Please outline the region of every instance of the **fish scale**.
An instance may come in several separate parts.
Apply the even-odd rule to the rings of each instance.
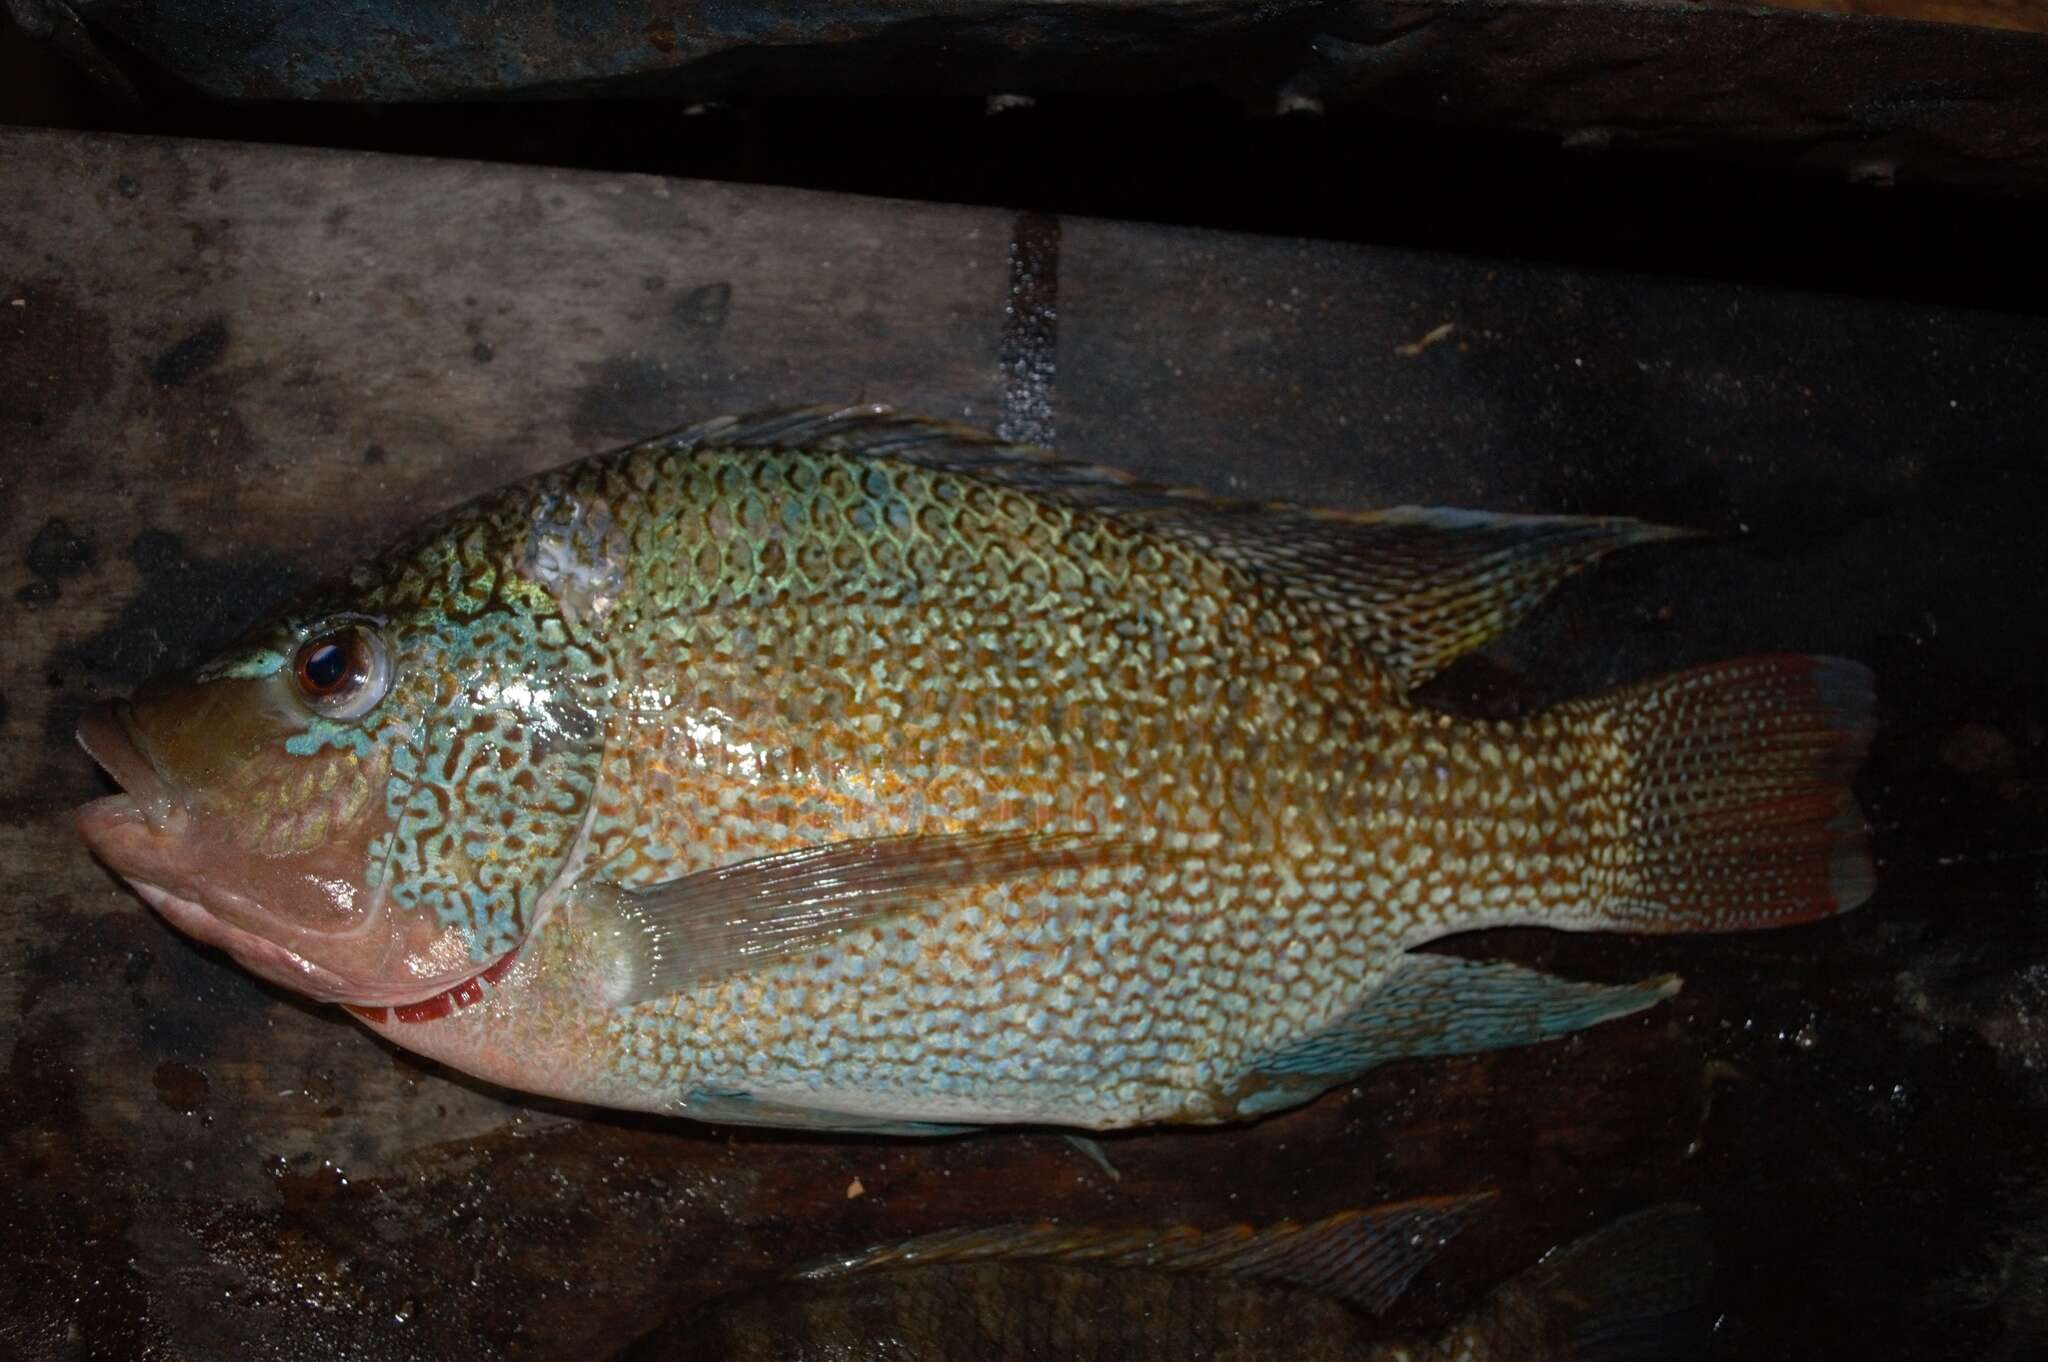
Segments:
[[[913,931],[894,921],[839,939],[830,955],[776,966],[771,975],[640,1006],[607,1029],[634,1084],[683,1094],[696,1085],[766,1091],[952,1089],[967,1103],[944,1118],[1109,1121],[1200,1114],[1191,1103],[1233,1081],[1247,1056],[1327,1019],[1332,998],[1369,988],[1382,944],[1360,919],[1374,907],[1351,893],[1333,921],[1305,883],[1308,863],[1335,849],[1331,878],[1350,887],[1373,860],[1348,782],[1306,762],[1233,764],[1236,752],[1357,747],[1369,720],[1328,654],[1368,677],[1377,665],[1286,601],[1256,592],[1182,548],[1062,514],[1041,554],[986,553],[975,546],[1042,521],[1043,508],[921,469],[855,470],[824,456],[670,458],[654,477],[679,495],[625,494],[606,468],[564,490],[603,507],[634,543],[624,574],[649,586],[613,624],[616,665],[642,695],[663,689],[681,699],[625,729],[614,796],[602,802],[591,873],[631,887],[816,841],[1019,823],[1209,849],[1179,869],[1114,886],[1063,874],[956,892],[922,908]],[[848,564],[838,550],[854,535],[898,534],[931,550],[921,572],[909,546]],[[1182,881],[1225,861],[1250,882],[1223,901],[1186,897]],[[1075,696],[1088,702],[1083,726],[1051,722]],[[784,770],[786,753],[810,748],[832,758]],[[913,635],[955,642],[926,652],[893,642]],[[913,987],[881,987],[878,976],[914,969]],[[1223,677],[1243,678],[1235,706],[1222,704]],[[1174,939],[1167,924],[1198,918],[1201,932]],[[802,565],[830,563],[852,577],[809,576]],[[969,1014],[994,1019],[978,1038],[959,1024]],[[829,1019],[822,1034],[789,1023],[790,1016]],[[1208,1007],[1210,994],[1245,1000],[1242,1008]],[[1119,750],[1147,761],[1118,769]],[[919,735],[946,734],[937,753]]]
[[[1529,1042],[1654,1004],[1675,984],[1596,985],[1410,952],[1447,933],[1510,923],[1680,931],[1774,924],[1837,912],[1869,894],[1867,856],[1846,783],[1869,732],[1869,678],[1851,663],[1785,656],[1725,664],[1508,723],[1457,718],[1414,705],[1407,692],[1606,551],[1676,533],[1627,521],[1407,510],[1345,514],[1212,501],[946,427],[863,409],[711,423],[531,479],[456,510],[203,670],[187,689],[126,716],[164,780],[187,779],[156,730],[234,720],[248,731],[251,768],[187,798],[208,819],[247,820],[256,789],[383,787],[310,850],[329,886],[359,844],[364,929],[317,933],[274,906],[203,902],[220,873],[163,887],[165,847],[124,830],[97,843],[259,969],[275,960],[235,934],[271,937],[391,1039],[497,1082],[579,1100],[752,1123],[924,1131],[959,1122],[1042,1122],[1088,1127],[1234,1119],[1292,1104],[1386,1058]],[[330,639],[389,657],[363,714],[293,697],[293,659]],[[277,865],[233,868],[288,909]],[[297,704],[308,712],[264,749],[261,726]]]
[[[892,922],[837,940],[831,953],[606,1019],[619,1066],[635,1087],[683,1094],[701,1086],[771,1092],[952,1090],[939,1119],[1065,1120],[1088,1125],[1210,1115],[1252,1057],[1318,1026],[1378,981],[1394,945],[1447,932],[1500,890],[1566,883],[1516,873],[1507,853],[1494,876],[1461,877],[1453,848],[1505,830],[1505,853],[1529,839],[1503,766],[1462,760],[1452,782],[1442,715],[1391,707],[1374,720],[1364,706],[1387,687],[1377,663],[1292,602],[1107,522],[1076,530],[1074,512],[1046,527],[1059,554],[977,553],[976,546],[1033,524],[1041,513],[1024,500],[907,467],[885,483],[830,458],[802,453],[663,458],[653,480],[673,495],[629,493],[602,467],[563,488],[632,537],[624,575],[644,587],[612,623],[614,664],[639,692],[679,696],[621,734],[621,774],[600,812],[591,873],[633,887],[809,842],[1018,822],[1211,848],[1184,868],[1117,887],[1138,913],[1102,921],[1105,885],[1037,880],[959,891],[922,909],[913,933]],[[1400,773],[1391,800],[1363,811],[1364,779],[1312,761],[1336,753]],[[915,552],[846,554],[848,541],[873,533],[913,535],[933,555],[914,576]],[[1048,716],[1072,695],[1088,696],[1093,727],[1063,742]],[[952,639],[968,665],[942,670],[894,638]],[[1215,868],[1236,892],[1190,899],[1181,881]],[[809,746],[831,756],[807,769],[774,772],[778,756]],[[1356,891],[1382,865],[1401,877],[1377,898]],[[1338,891],[1318,899],[1303,881],[1318,860]],[[949,735],[938,763],[915,743],[924,731]],[[877,977],[907,967],[915,987],[883,987]],[[1119,752],[1149,758],[1137,771],[1112,769]],[[1201,930],[1174,939],[1166,924],[1199,918]],[[1218,694],[1224,676],[1241,679],[1229,709]],[[1087,792],[1100,792],[1107,816],[1089,816]],[[960,1021],[977,1014],[995,1022],[977,1035]],[[1135,647],[1073,647],[1074,636]],[[1243,761],[1246,748],[1294,760]],[[1519,736],[1496,726],[1492,751]],[[905,513],[871,510],[884,494]]]

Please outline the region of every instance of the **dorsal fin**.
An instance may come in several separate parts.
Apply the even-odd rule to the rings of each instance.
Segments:
[[[1210,1231],[1189,1228],[1109,1230],[1041,1223],[945,1231],[809,1266],[794,1275],[810,1279],[931,1266],[984,1262],[1041,1262],[1077,1266],[1233,1277],[1288,1285],[1383,1313],[1400,1295],[1417,1270],[1433,1257],[1494,1194],[1419,1199],[1365,1210],[1347,1210],[1307,1225],[1284,1221],[1260,1230],[1241,1225]]]
[[[728,448],[816,449],[879,457],[989,480],[1043,498],[1141,524],[1150,531],[1195,545],[1272,583],[1289,596],[1329,612],[1354,631],[1405,691],[1518,621],[1560,582],[1617,548],[1686,536],[1690,532],[1624,518],[1516,515],[1417,507],[1352,512],[1311,509],[1287,503],[1221,499],[1196,489],[1148,483],[1115,469],[1067,460],[1043,448],[1013,444],[957,424],[898,416],[884,405],[820,407],[708,421],[649,442],[652,447],[680,450]]]

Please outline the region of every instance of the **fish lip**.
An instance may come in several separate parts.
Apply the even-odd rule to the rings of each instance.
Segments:
[[[134,726],[132,707],[126,701],[91,707],[81,717],[75,734],[82,748],[122,789],[122,793],[90,802],[76,812],[89,841],[94,828],[130,822],[139,817],[153,833],[162,834],[170,829],[174,814],[180,811],[175,791],[148,754],[142,737]]]
[[[230,923],[203,905],[142,879],[129,878],[128,882],[151,908],[184,934],[225,951],[251,973],[317,1001],[365,1007],[410,1005],[428,1000],[496,966],[482,965],[468,974],[447,979],[382,986],[366,985],[310,960],[278,942]]]
[[[181,931],[199,941],[225,950],[254,974],[322,1001],[349,1001],[346,980],[273,941],[230,924],[200,904],[146,881],[129,877],[129,883],[150,907]]]
[[[368,982],[313,961],[276,938],[237,924],[211,907],[155,882],[163,870],[158,855],[171,853],[189,833],[193,814],[184,797],[150,757],[147,738],[135,726],[132,707],[125,701],[94,706],[81,715],[76,733],[80,745],[122,788],[122,792],[88,802],[73,811],[74,823],[85,843],[171,925],[196,940],[224,950],[251,973],[318,1001],[368,1006],[404,1006],[426,1001],[490,967],[478,966],[467,976],[457,971],[389,983]],[[303,944],[314,938],[326,943],[378,930],[386,900],[386,886],[379,884],[363,922],[331,933],[296,927],[289,932]],[[187,893],[195,892],[193,885],[178,884]]]
[[[187,829],[187,810],[147,752],[143,735],[135,728],[132,706],[123,701],[90,707],[80,718],[75,736],[82,747],[122,788],[122,793],[91,801],[73,810],[74,823],[89,848],[127,882],[157,912],[187,934],[228,951],[259,975],[321,997],[344,981],[290,949],[230,923],[196,901],[181,896],[137,873],[137,853],[151,858],[178,845]]]

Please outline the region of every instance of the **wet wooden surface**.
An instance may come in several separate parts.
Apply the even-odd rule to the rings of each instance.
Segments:
[[[803,1257],[960,1224],[1046,1216],[1121,1224],[1264,1222],[1420,1194],[1499,1188],[1498,1207],[1422,1278],[1406,1311],[1427,1322],[1595,1223],[1656,1200],[1693,1198],[1712,1214],[1723,1260],[1715,1358],[2023,1358],[2048,1337],[2048,961],[2048,595],[2039,527],[2048,498],[2048,326],[2042,319],[1343,247],[690,183],[208,145],[0,132],[0,878],[0,1209],[12,1258],[0,1278],[0,1354],[25,1358],[602,1358],[694,1301]],[[207,651],[311,578],[339,569],[415,516],[529,471],[716,411],[864,397],[985,424],[1044,421],[1070,452],[1221,490],[1356,505],[1432,502],[1527,510],[1628,512],[1727,532],[1716,542],[1617,561],[1438,688],[1443,702],[1506,709],[1743,651],[1785,647],[1858,655],[1879,669],[1884,728],[1861,787],[1879,830],[1883,887],[1861,913],[1809,929],[1707,939],[1494,934],[1455,947],[1611,981],[1677,970],[1687,991],[1657,1011],[1536,1049],[1393,1067],[1252,1128],[1110,1136],[1115,1181],[1047,1133],[996,1133],[932,1143],[742,1133],[523,1100],[391,1051],[342,1016],[262,986],[153,918],[72,837],[64,810],[106,789],[69,736],[80,706]],[[1020,386],[1018,304],[1057,342]]]

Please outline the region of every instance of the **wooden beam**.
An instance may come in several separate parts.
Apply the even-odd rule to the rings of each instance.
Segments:
[[[1707,1207],[1724,1253],[1722,1357],[1989,1355],[2030,1325],[1995,1308],[1954,1311],[2048,1215],[2025,1176],[2048,1139],[2039,1032],[2038,877],[2048,824],[2039,515],[2047,500],[2048,326],[2037,318],[1353,247],[679,181],[227,145],[0,131],[0,864],[0,1166],[12,1254],[0,1279],[0,1332],[19,1356],[599,1358],[706,1296],[812,1255],[977,1221],[1227,1224],[1492,1186],[1499,1207],[1424,1279],[1402,1320],[1436,1320],[1551,1247],[1627,1209],[1681,1196]],[[70,738],[79,707],[211,649],[311,577],[336,570],[424,514],[527,472],[701,415],[804,400],[878,399],[986,425],[1014,417],[1018,300],[1050,339],[1033,409],[1069,453],[1244,496],[1642,514],[1727,532],[1713,544],[1641,554],[1580,581],[1502,647],[1446,676],[1435,700],[1506,710],[1719,656],[1779,647],[1843,652],[1877,665],[1886,725],[1863,786],[1881,833],[1879,897],[1847,920],[1761,936],[1628,938],[1497,932],[1455,947],[1594,979],[1681,972],[1686,992],[1659,1010],[1540,1048],[1384,1069],[1302,1110],[1247,1128],[1109,1137],[1115,1183],[1050,1134],[1002,1133],[930,1143],[798,1138],[583,1111],[496,1091],[385,1048],[341,1014],[275,992],[162,924],[83,852],[65,810],[105,788]],[[1019,276],[1056,258],[1054,297]]]

